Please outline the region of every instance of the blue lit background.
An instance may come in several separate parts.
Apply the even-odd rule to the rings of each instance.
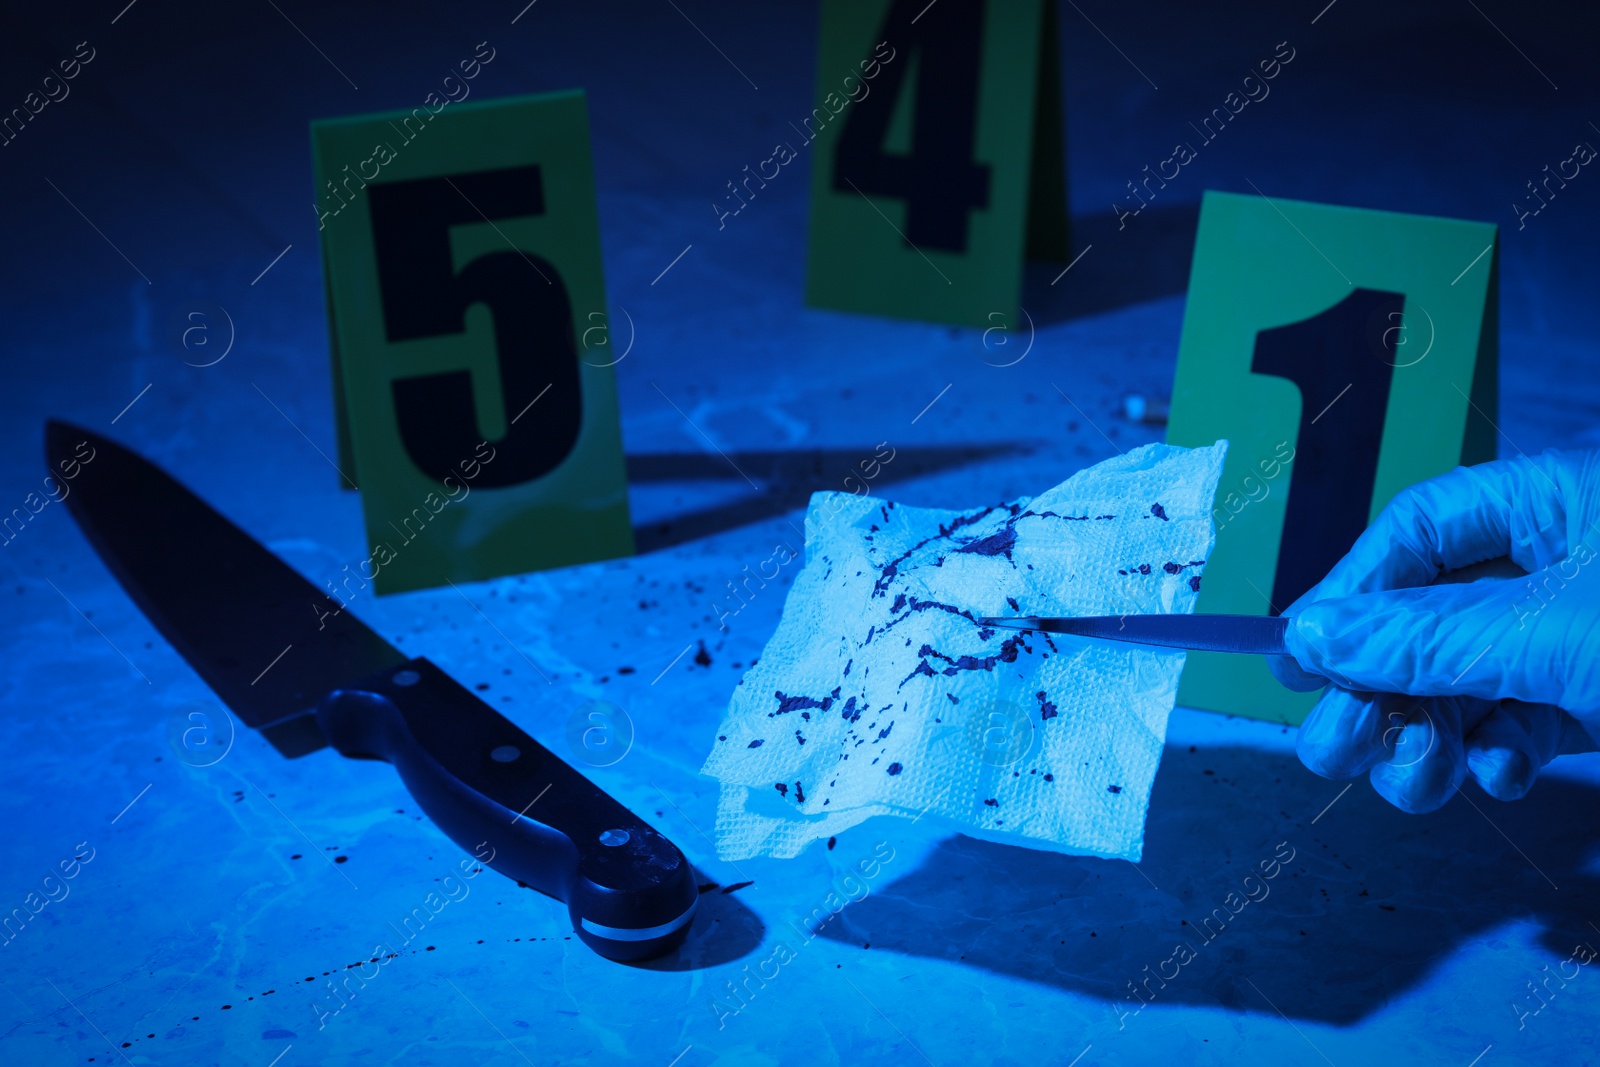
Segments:
[[[1181,710],[1174,716],[1141,864],[1060,857],[878,820],[792,860],[720,864],[709,842],[715,785],[696,774],[730,689],[776,625],[788,573],[717,632],[715,591],[772,555],[812,490],[833,488],[881,440],[898,449],[874,490],[910,504],[959,507],[1032,493],[1161,430],[1120,416],[1124,393],[1164,398],[1170,386],[1199,195],[1212,188],[1497,222],[1501,228],[1501,453],[1600,445],[1600,378],[1592,357],[1598,179],[1584,172],[1521,228],[1512,207],[1581,140],[1598,143],[1593,20],[1551,0],[1408,3],[1062,4],[1059,9],[1075,251],[1095,246],[1064,283],[1032,266],[1023,302],[1039,325],[1029,357],[1005,369],[978,331],[807,310],[802,304],[807,176],[791,166],[720,232],[710,204],[811,106],[817,15],[813,3],[539,1],[507,3],[311,5],[298,0],[211,5],[115,0],[10,12],[0,36],[0,110],[10,110],[84,40],[94,59],[0,154],[5,387],[0,393],[0,510],[40,487],[42,420],[63,416],[133,444],[318,582],[363,556],[359,499],[338,489],[307,123],[318,117],[414,106],[481,40],[497,49],[475,97],[583,87],[589,94],[608,293],[637,326],[632,352],[617,368],[640,557],[470,586],[476,610],[452,590],[357,601],[351,610],[462,680],[560,754],[572,712],[594,698],[615,702],[636,724],[634,750],[594,780],[671,835],[718,889],[681,957],[643,970],[608,964],[568,938],[565,909],[487,873],[335,1016],[325,987],[423,900],[460,857],[383,768],[322,753],[291,764],[247,734],[212,767],[183,766],[168,743],[168,723],[212,697],[113,583],[60,505],[50,505],[0,552],[5,601],[0,748],[0,909],[16,908],[58,862],[92,848],[73,880],[0,952],[0,1062],[23,1064],[490,1064],[1063,1063],[1592,1063],[1596,974],[1562,965],[1579,942],[1599,943],[1593,758],[1562,760],[1523,802],[1503,806],[1469,786],[1440,813],[1416,818],[1303,770],[1286,729]],[[1124,188],[1285,39],[1297,58],[1149,208],[1117,229]],[[1281,842],[1294,852],[1265,900],[1248,906],[1136,1015],[1127,995]],[[789,930],[883,840],[892,847],[869,892],[804,946]],[[796,956],[720,1023],[712,1003],[788,936]],[[198,309],[212,332],[204,356],[178,342]],[[1102,435],[1060,399],[1071,393]]]

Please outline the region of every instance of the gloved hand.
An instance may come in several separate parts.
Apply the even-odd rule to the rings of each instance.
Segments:
[[[1330,687],[1301,726],[1296,748],[1306,766],[1327,778],[1349,778],[1369,770],[1376,791],[1405,811],[1426,812],[1445,804],[1469,772],[1490,795],[1509,801],[1524,795],[1543,766],[1558,754],[1595,750],[1600,733],[1600,453],[1548,453],[1456,469],[1399,493],[1326,577],[1282,613],[1293,618],[1285,639],[1293,659],[1275,656],[1270,665],[1279,682],[1294,690]],[[1529,573],[1524,577],[1429,585],[1445,572],[1504,556]]]

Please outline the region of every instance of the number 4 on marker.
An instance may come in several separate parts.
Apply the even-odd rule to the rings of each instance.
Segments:
[[[925,0],[894,0],[876,38],[891,43],[908,58],[882,67],[880,80],[871,93],[853,106],[840,132],[831,181],[837,191],[898,198],[906,204],[904,238],[915,247],[959,253],[967,252],[969,212],[989,206],[990,167],[974,161],[984,10],[982,0],[949,0],[937,18],[919,19],[928,6]],[[909,108],[912,116],[910,154],[892,154],[884,151],[895,117]],[[908,99],[906,80],[914,72],[915,81]]]

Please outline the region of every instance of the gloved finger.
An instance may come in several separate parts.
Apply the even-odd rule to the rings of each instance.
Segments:
[[[1304,765],[1317,774],[1337,781],[1358,776],[1389,757],[1395,730],[1390,715],[1396,709],[1392,695],[1357,692],[1330,687],[1301,724],[1296,741],[1297,754]]]
[[[1565,501],[1577,501],[1587,468],[1600,461],[1590,454],[1577,459],[1548,451],[1533,459],[1525,456],[1456,469],[1401,491],[1394,497],[1329,574],[1282,613],[1294,616],[1307,604],[1331,597],[1426,585],[1443,572],[1506,555],[1526,571],[1539,570],[1570,554]]]
[[[1307,605],[1293,620],[1284,638],[1296,661],[1348,688],[1407,693],[1420,696],[1470,695],[1485,699],[1509,698],[1574,707],[1566,698],[1570,679],[1584,680],[1566,658],[1583,653],[1583,643],[1564,631],[1563,612],[1529,610],[1528,581],[1482,581],[1469,584],[1393,590],[1330,599]]]
[[[1464,745],[1464,714],[1471,714],[1474,720],[1488,712],[1488,702],[1465,702],[1448,698],[1427,698],[1413,703],[1397,724],[1390,758],[1372,769],[1370,779],[1377,792],[1403,811],[1420,814],[1439,809],[1459,788],[1468,773]]]
[[[1487,794],[1503,801],[1517,800],[1525,795],[1544,766],[1558,755],[1595,750],[1595,742],[1577,721],[1557,707],[1508,700],[1499,703],[1491,714],[1467,736],[1465,744],[1470,773]]]
[[[1336,676],[1331,679],[1317,672],[1317,664],[1301,664],[1291,656],[1268,656],[1267,666],[1281,685],[1295,691],[1310,691],[1320,688],[1331,680],[1349,687],[1355,685],[1346,678]],[[1492,560],[1442,573],[1431,584],[1462,584],[1474,581],[1492,579],[1527,578],[1527,573],[1504,556]],[[1310,603],[1303,598],[1297,604]]]
[[[1274,656],[1267,656],[1267,666],[1278,682],[1292,691],[1301,692],[1313,691],[1329,684],[1328,677],[1305,669],[1291,656]]]

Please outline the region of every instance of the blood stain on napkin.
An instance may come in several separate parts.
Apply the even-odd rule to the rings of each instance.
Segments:
[[[806,518],[806,562],[789,593],[776,633],[735,691],[703,771],[723,782],[717,822],[718,854],[734,860],[756,855],[788,857],[873,815],[934,816],[970,835],[1065,852],[1138,859],[1150,791],[1183,661],[1182,654],[1037,632],[986,629],[977,620],[994,615],[1104,615],[1191,611],[1214,536],[1210,512],[1227,442],[1200,450],[1150,444],[1085,470],[1038,497],[963,512],[917,508],[841,493],[815,493]]]

